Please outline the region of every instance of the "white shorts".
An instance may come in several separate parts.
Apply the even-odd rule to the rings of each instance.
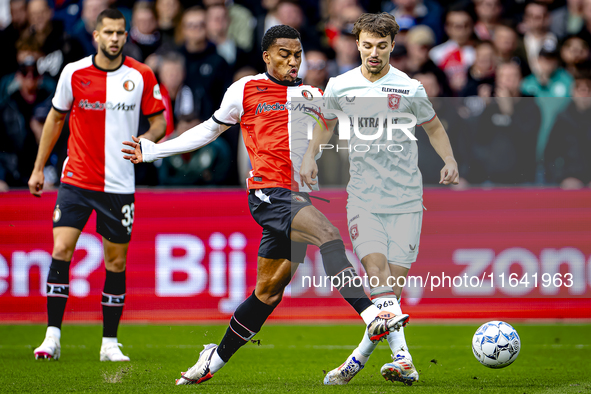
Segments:
[[[409,213],[391,214],[372,213],[365,209],[357,206],[347,206],[348,229],[354,250],[360,260],[372,253],[380,253],[387,257],[389,263],[401,266],[409,269],[412,263],[416,261],[419,248],[423,211]]]

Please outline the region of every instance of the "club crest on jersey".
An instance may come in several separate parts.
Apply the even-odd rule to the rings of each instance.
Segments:
[[[301,92],[303,97],[308,100],[313,100],[313,96],[311,92],[307,90],[304,90]]]
[[[401,97],[400,95],[396,94],[388,94],[388,107],[392,110],[398,110],[399,108]]]
[[[123,87],[125,90],[130,92],[131,91],[135,88],[135,86],[134,82],[130,80],[126,80],[123,84]]]
[[[62,213],[61,215],[61,210],[59,209],[59,205],[57,205],[54,211],[53,216],[53,222],[56,223],[61,219]]]
[[[352,226],[351,225],[350,231],[350,235],[352,240],[356,240],[358,238],[359,234],[358,225],[356,224]]]

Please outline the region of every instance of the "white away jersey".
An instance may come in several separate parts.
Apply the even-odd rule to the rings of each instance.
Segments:
[[[418,167],[418,153],[416,141],[412,140],[400,129],[394,129],[391,135],[392,139],[388,139],[386,120],[396,123],[408,123],[412,120],[399,115],[409,113],[416,117],[418,126],[434,119],[436,115],[422,85],[402,72],[392,67],[386,75],[376,82],[370,82],[361,74],[361,66],[329,80],[324,96],[326,118],[334,118],[329,109],[341,110],[349,117],[351,129],[351,141],[339,140],[340,147],[349,142],[350,180],[347,187],[348,197],[348,204],[361,206],[375,213],[397,213],[422,211],[422,177]],[[363,138],[356,135],[352,127],[356,115],[358,132]],[[379,124],[383,127],[382,136],[370,137],[379,133]],[[415,130],[413,126],[407,130],[414,136]]]
[[[94,55],[66,65],[61,75],[53,101],[53,107],[61,113],[70,111],[70,136],[68,142],[68,157],[64,163],[61,180],[65,183],[90,190],[126,194],[134,193],[135,188],[133,164],[121,156],[122,141],[130,140],[131,135],[137,136],[139,123],[140,109],[146,116],[152,116],[165,111],[159,88],[154,74],[149,67],[128,57],[124,58],[122,65],[117,70],[105,71],[94,65]]]

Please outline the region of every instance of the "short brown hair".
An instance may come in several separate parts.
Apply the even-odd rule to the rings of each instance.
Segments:
[[[398,34],[400,28],[393,15],[385,12],[377,13],[378,14],[366,13],[362,14],[355,23],[352,33],[359,41],[359,36],[362,31],[383,37],[390,35],[393,42],[396,34]]]

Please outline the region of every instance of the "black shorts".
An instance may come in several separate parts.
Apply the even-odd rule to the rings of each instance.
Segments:
[[[290,237],[292,221],[296,214],[303,208],[311,205],[310,198],[307,193],[293,192],[287,189],[279,188],[268,188],[264,189],[250,190],[249,197],[249,208],[254,219],[263,228],[262,237],[259,249],[258,256],[270,259],[287,259],[296,263],[303,263],[306,254],[307,244],[291,241]]]
[[[96,230],[101,236],[114,243],[128,243],[130,240],[134,216],[134,194],[118,194],[93,191],[62,183],[59,188],[58,195],[53,216],[53,227],[71,227],[82,230],[86,224],[93,210],[97,212]]]

